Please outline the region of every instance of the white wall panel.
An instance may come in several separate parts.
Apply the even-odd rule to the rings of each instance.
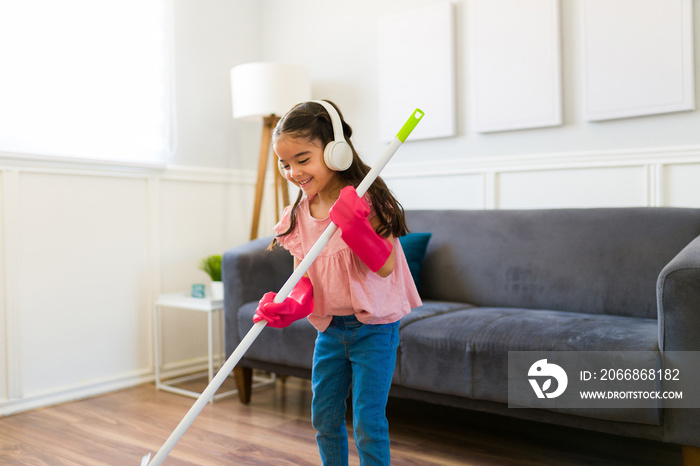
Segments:
[[[700,208],[700,164],[674,164],[665,167],[663,175],[663,195],[664,205],[678,207],[691,207]]]
[[[20,386],[23,394],[35,394],[78,385],[88,380],[101,380],[120,374],[132,373],[149,365],[150,348],[147,294],[148,290],[146,182],[140,179],[22,173],[20,177],[20,196],[18,294],[21,373]]]
[[[598,207],[645,206],[647,201],[646,192],[646,172],[644,167],[621,167],[613,168],[564,169],[526,172],[508,172],[500,174],[498,178],[498,207],[504,209],[543,208],[556,208],[573,207],[577,208]]]
[[[213,169],[173,168],[162,174],[114,173],[84,168],[67,170],[49,166],[0,169],[0,310],[1,362],[0,415],[101,393],[147,381],[152,375],[152,302],[158,292],[187,290],[192,283],[208,283],[209,278],[196,268],[200,259],[247,241],[253,186],[253,173]],[[164,325],[167,370],[201,365],[206,355],[206,316],[180,311],[169,312]]]
[[[162,180],[160,200],[162,284],[163,291],[175,291],[184,289],[192,283],[202,283],[208,280],[207,275],[197,269],[199,260],[208,255],[221,253],[225,247],[223,235],[224,227],[224,217],[225,185],[217,183],[191,182]]]
[[[444,175],[384,178],[388,185],[405,209],[482,209],[484,205],[484,180],[480,174],[444,174]]]
[[[6,352],[6,347],[8,339],[6,324],[6,307],[5,300],[6,296],[5,285],[5,274],[4,239],[6,232],[4,225],[4,203],[0,199],[0,400],[7,398],[7,384],[8,378],[6,362],[7,353]],[[3,179],[2,172],[0,172],[0,193],[3,193]]]
[[[223,212],[226,223],[223,237],[225,249],[228,249],[234,245],[241,244],[249,240],[250,230],[254,200],[254,185],[251,183],[233,183],[226,186],[225,197],[223,208]],[[260,237],[272,234],[272,228],[275,222],[273,217],[274,213],[269,213],[261,217],[259,232]],[[290,203],[294,200],[297,192],[296,189],[294,191],[290,190]],[[268,200],[272,194],[272,190],[268,190],[262,201]],[[267,203],[263,208],[267,208]]]
[[[223,253],[227,246],[224,236],[226,230],[225,211],[226,186],[221,183],[171,181],[166,179],[161,181],[160,208],[161,292],[188,291],[193,283],[210,284],[210,278],[197,268],[201,259],[210,255]],[[163,321],[164,363],[186,360],[206,353],[206,340],[201,337],[206,335],[206,314],[187,311],[172,310],[165,313]]]
[[[19,262],[18,247],[20,238],[18,229],[19,205],[19,172],[15,170],[7,170],[2,173],[2,196],[0,203],[2,209],[1,240],[2,265],[0,269],[2,273],[2,298],[0,305],[4,329],[3,350],[5,359],[3,366],[3,371],[6,376],[3,383],[5,396],[9,398],[15,398],[20,395],[19,374],[21,370],[18,347],[19,343],[18,275],[17,270]]]

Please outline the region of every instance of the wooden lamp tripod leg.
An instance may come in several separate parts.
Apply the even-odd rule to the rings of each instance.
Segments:
[[[258,170],[255,197],[253,211],[253,216],[250,239],[252,240],[257,238],[258,234],[263,195],[265,184],[265,178],[267,169],[267,165],[270,154],[270,147],[272,132],[279,118],[275,116],[269,116],[264,118],[259,156]]]

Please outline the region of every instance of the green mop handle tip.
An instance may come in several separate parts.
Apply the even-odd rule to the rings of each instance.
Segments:
[[[396,136],[402,143],[405,142],[406,139],[413,130],[424,115],[423,111],[417,108],[416,108],[411,116],[406,122]]]

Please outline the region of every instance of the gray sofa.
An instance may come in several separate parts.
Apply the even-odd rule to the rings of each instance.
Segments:
[[[420,293],[424,303],[401,320],[401,340],[391,396],[395,396],[567,426],[682,444],[695,455],[700,444],[700,409],[516,409],[508,407],[508,351],[700,351],[700,209],[644,208],[590,209],[455,211],[407,211],[407,218],[411,231],[432,233],[422,270]],[[278,290],[292,271],[292,259],[285,250],[265,251],[271,238],[262,238],[227,251],[223,258],[224,299],[227,355],[232,352],[249,329],[257,302],[266,291]],[[315,330],[305,319],[283,329],[265,329],[236,368],[243,402],[249,401],[251,368],[262,369],[285,375],[310,378]]]

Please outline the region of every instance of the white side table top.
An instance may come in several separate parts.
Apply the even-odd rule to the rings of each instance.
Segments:
[[[215,310],[219,310],[223,308],[223,299],[214,300],[207,297],[203,298],[192,298],[188,292],[179,292],[177,293],[167,293],[159,295],[155,303],[156,306],[168,307],[186,309],[209,312]]]

